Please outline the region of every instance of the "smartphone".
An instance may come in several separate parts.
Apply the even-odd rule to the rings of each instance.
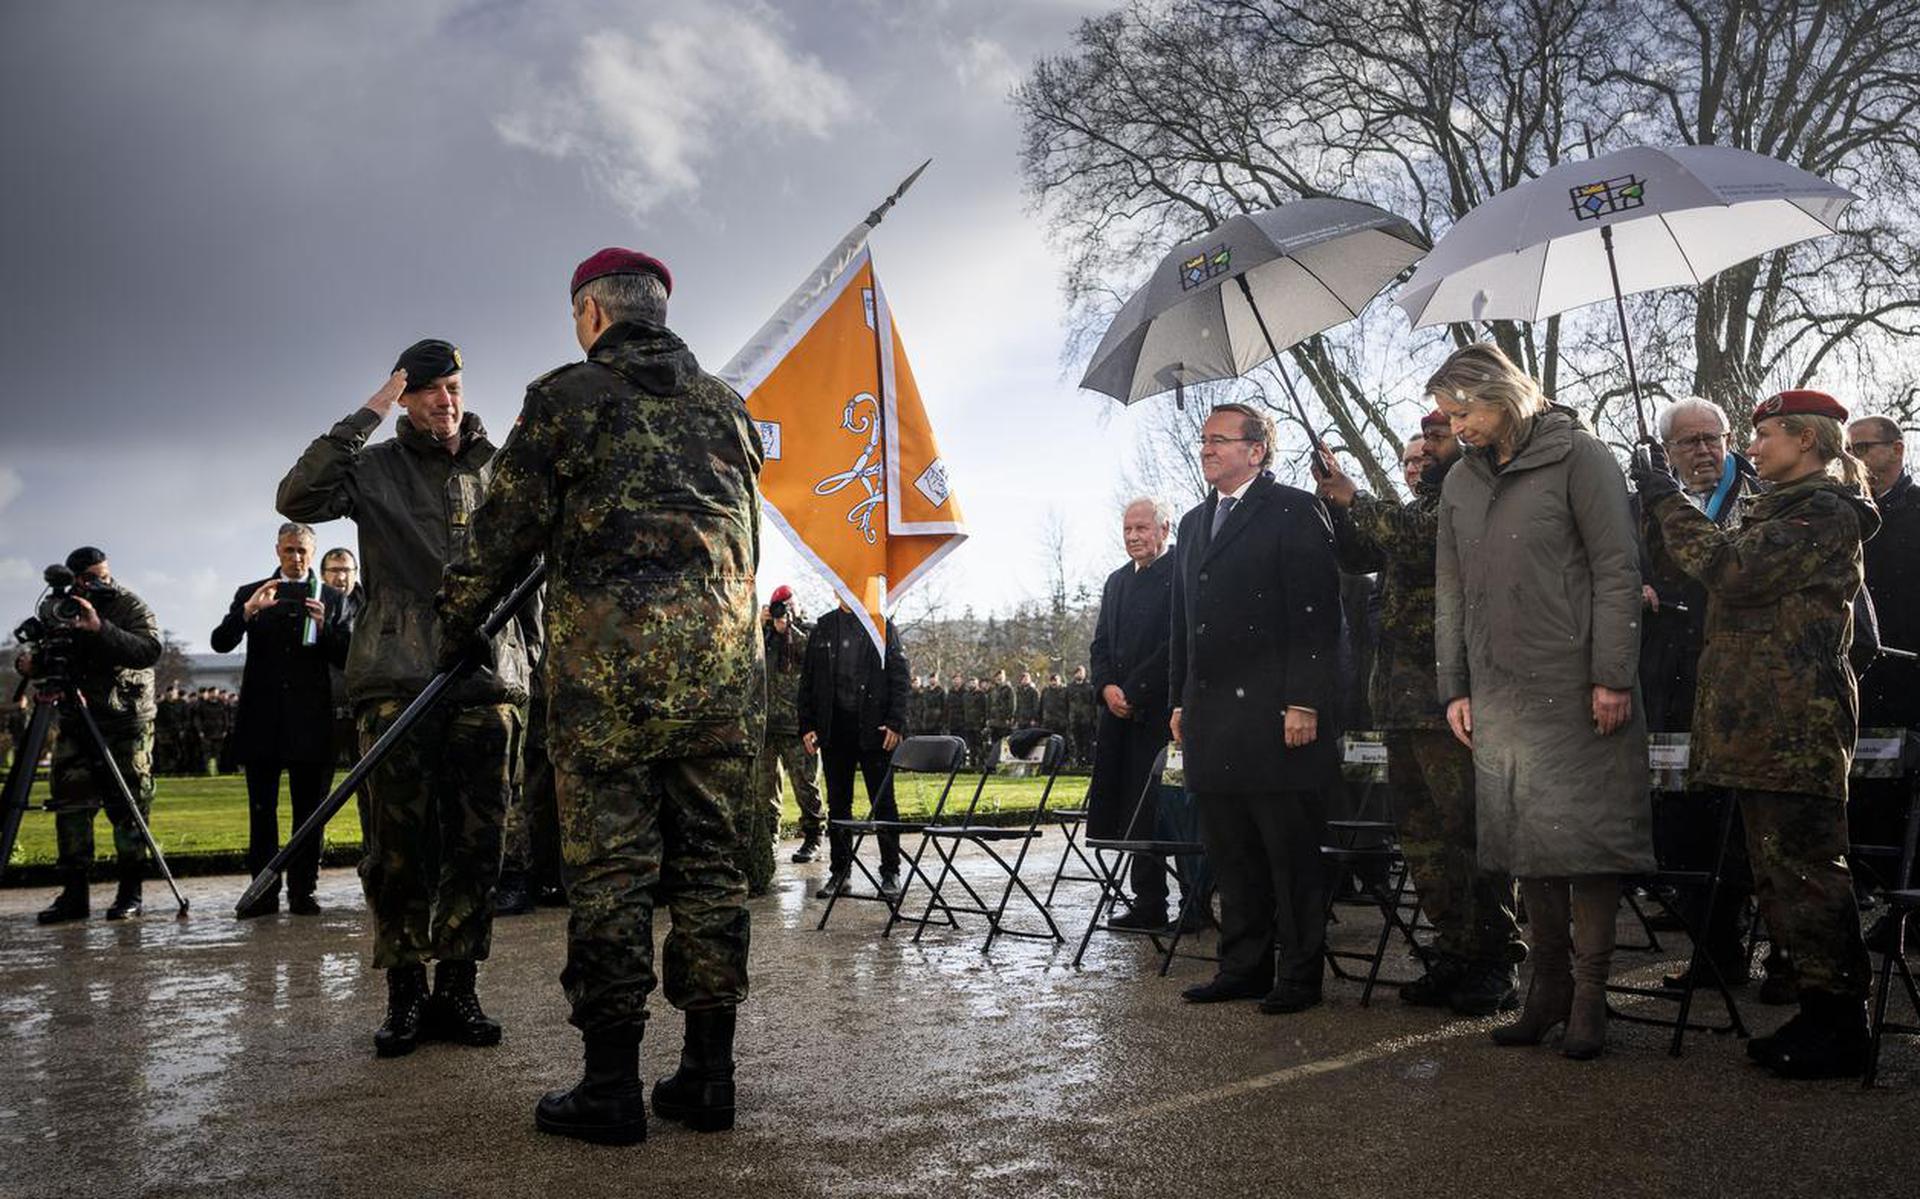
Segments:
[[[311,595],[311,590],[305,581],[299,582],[281,582],[276,590],[276,606],[303,611],[305,602]]]

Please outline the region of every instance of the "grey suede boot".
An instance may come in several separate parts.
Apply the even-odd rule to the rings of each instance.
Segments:
[[[1539,1045],[1552,1027],[1568,1019],[1575,987],[1570,962],[1568,883],[1563,879],[1526,878],[1518,880],[1528,916],[1532,978],[1520,1018],[1512,1024],[1493,1030],[1491,1036],[1496,1045],[1511,1047]]]
[[[1606,986],[1616,939],[1616,923],[1621,891],[1616,875],[1582,877],[1572,881],[1570,891],[1574,956],[1573,975],[1574,985],[1567,1031],[1562,1043],[1562,1055],[1575,1060],[1589,1060],[1600,1055],[1605,1047],[1607,1016]]]

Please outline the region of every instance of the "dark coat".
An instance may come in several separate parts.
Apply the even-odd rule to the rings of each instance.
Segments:
[[[231,653],[245,638],[247,647],[239,700],[227,749],[236,763],[322,764],[334,761],[331,668],[344,665],[349,639],[341,592],[322,584],[318,596],[326,612],[313,646],[300,645],[304,608],[297,614],[271,606],[249,621],[243,605],[268,579],[261,579],[238,588],[224,620],[210,633],[210,645],[216,653]]]
[[[1904,474],[1877,502],[1882,523],[1879,531],[1864,547],[1866,591],[1873,597],[1882,642],[1889,648],[1920,653],[1920,490],[1911,475]],[[1862,727],[1920,727],[1920,662],[1882,655],[1860,678]]]
[[[882,725],[904,735],[908,734],[907,708],[911,684],[910,669],[892,622],[886,625],[886,655],[883,663],[863,625],[854,614],[836,608],[817,621],[808,639],[798,684],[797,713],[799,734],[817,733],[822,747],[832,741],[835,707],[859,711],[859,743],[862,751],[880,750],[883,745]],[[835,685],[839,642],[846,635],[863,658],[858,694],[836,702]]]
[[[1337,671],[1341,621],[1338,575],[1332,531],[1325,510],[1314,496],[1261,474],[1227,518],[1217,540],[1209,536],[1217,495],[1181,517],[1171,598],[1170,688],[1182,715],[1186,785],[1195,792],[1248,794],[1317,789],[1338,782]],[[1296,750],[1286,749],[1283,737],[1284,713],[1290,705],[1314,709],[1319,717],[1317,740]]]
[[[1171,600],[1176,558],[1169,552],[1137,572],[1131,561],[1110,574],[1104,585],[1091,648],[1091,681],[1098,697],[1108,685],[1119,686],[1134,714],[1124,721],[1100,703],[1093,770],[1086,802],[1094,812],[1093,836],[1115,836],[1146,784],[1145,775],[1158,751],[1169,739],[1168,663],[1170,654]]]

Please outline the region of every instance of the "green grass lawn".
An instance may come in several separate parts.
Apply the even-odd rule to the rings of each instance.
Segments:
[[[247,837],[247,806],[244,779],[237,775],[217,777],[162,777],[157,780],[151,823],[155,837],[169,860],[178,867],[197,857],[231,857],[245,852]],[[11,866],[45,866],[54,863],[56,848],[53,815],[36,806],[25,815]],[[1028,812],[1040,798],[1039,779],[996,779],[990,781],[979,804],[982,814]],[[354,803],[349,802],[326,828],[327,860],[336,861],[358,849],[362,837]],[[937,799],[938,786],[918,777],[899,780],[896,790],[903,817],[925,814]],[[1050,802],[1054,806],[1077,806],[1085,793],[1084,778],[1062,777]],[[103,815],[96,818],[96,859],[109,862],[113,855],[111,832]],[[976,779],[964,775],[956,782],[950,806],[963,811]],[[799,814],[788,788],[783,807],[783,829],[792,834]],[[291,816],[283,782],[280,811],[281,839],[291,831]],[[47,797],[44,775],[33,790],[34,805],[43,804]],[[856,788],[855,815],[865,816],[864,790]]]

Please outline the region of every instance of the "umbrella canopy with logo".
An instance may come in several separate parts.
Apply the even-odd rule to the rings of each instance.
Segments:
[[[1423,260],[1396,299],[1415,326],[1496,319],[1537,320],[1610,298],[1616,302],[1642,432],[1638,381],[1625,319],[1623,296],[1670,287],[1696,285],[1733,265],[1793,243],[1837,230],[1842,216],[1859,197],[1836,184],[1775,159],[1729,146],[1699,145],[1667,148],[1635,147],[1559,166],[1491,198],[1462,217]]]
[[[1336,198],[1314,198],[1234,217],[1169,252],[1116,316],[1093,355],[1080,385],[1129,403],[1187,385],[1241,376],[1303,339],[1353,318],[1379,291],[1427,251],[1427,241],[1411,223],[1371,204]]]

